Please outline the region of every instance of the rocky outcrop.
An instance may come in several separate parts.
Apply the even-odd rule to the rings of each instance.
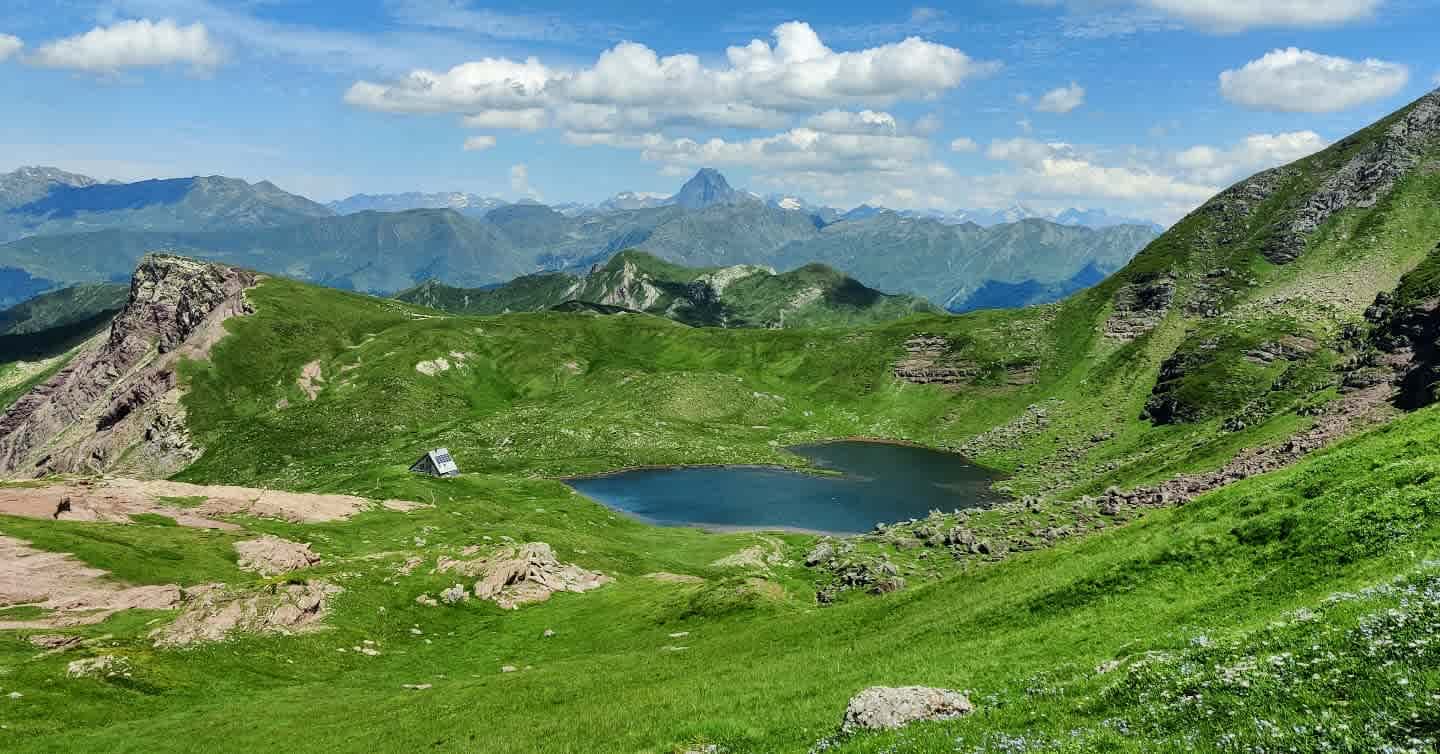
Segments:
[[[893,367],[893,373],[898,379],[914,384],[936,384],[944,386],[958,386],[966,383],[978,375],[978,370],[972,365],[961,362],[954,356],[950,342],[945,337],[929,334],[917,334],[906,341],[904,345],[906,353]]]
[[[1378,385],[1393,385],[1397,392],[1394,402],[1406,411],[1421,408],[1436,402],[1436,386],[1440,381],[1440,297],[1431,296],[1415,301],[1401,303],[1390,293],[1381,293],[1364,316],[1375,327],[1361,345],[1365,348],[1349,365],[1343,379],[1343,390],[1361,390]],[[1433,254],[1440,254],[1438,246]]]
[[[321,629],[333,596],[343,591],[340,587],[321,581],[310,581],[300,584],[277,585],[258,592],[238,592],[222,585],[209,585],[184,590],[182,612],[172,623],[151,633],[157,647],[172,648],[184,647],[206,642],[222,641],[239,633],[286,635],[309,632]]]
[[[1105,336],[1116,340],[1129,341],[1149,332],[1163,320],[1174,301],[1176,289],[1175,279],[1167,275],[1146,275],[1138,278],[1117,290],[1114,299],[1114,309],[1104,328]]]
[[[946,689],[912,686],[908,687],[870,687],[853,697],[847,706],[841,728],[842,734],[864,730],[894,730],[916,722],[956,719],[973,713],[975,707],[963,694]]]
[[[1344,209],[1372,207],[1390,193],[1402,177],[1419,166],[1421,160],[1440,134],[1440,90],[1421,99],[1393,124],[1372,144],[1362,150],[1331,176],[1301,205],[1289,221],[1267,241],[1261,252],[1273,263],[1283,264],[1293,261],[1303,252],[1309,236],[1334,215]]]
[[[474,583],[473,592],[476,598],[492,601],[503,609],[518,609],[521,605],[546,601],[555,592],[583,593],[600,587],[613,580],[600,572],[589,571],[572,564],[561,563],[550,546],[542,541],[503,548],[486,558],[474,560],[456,560],[441,558],[436,569],[439,573],[454,573],[478,580]]]
[[[198,453],[185,430],[177,368],[181,359],[203,359],[224,333],[223,321],[250,311],[243,292],[256,282],[256,274],[236,268],[166,255],[145,256],[133,275],[129,299],[106,333],[85,345],[62,371],[15,403],[0,419],[0,473],[42,476],[53,473],[106,471],[118,468],[147,475],[167,476],[188,464]]]
[[[242,570],[254,572],[266,577],[277,576],[310,567],[320,562],[320,557],[313,552],[308,544],[296,543],[270,535],[266,535],[255,539],[236,542],[233,545],[238,557],[237,565]]]

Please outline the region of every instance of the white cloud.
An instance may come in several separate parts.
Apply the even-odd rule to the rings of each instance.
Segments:
[[[883,133],[896,134],[900,128],[897,121],[890,113],[868,110],[853,112],[834,109],[810,117],[808,125],[817,130],[835,133]]]
[[[993,182],[1008,187],[1014,194],[1033,197],[1120,200],[1134,202],[1182,202],[1199,203],[1217,192],[1213,186],[1196,183],[1143,166],[1101,164],[1096,157],[1084,154],[1074,146],[1061,142],[1041,142],[1026,138],[993,141],[986,153],[988,158],[1012,164],[1017,170],[1013,174],[994,177]]]
[[[1373,59],[1358,61],[1293,48],[1277,49],[1237,70],[1226,70],[1220,76],[1220,92],[1230,101],[1251,109],[1291,112],[1335,112],[1395,95],[1408,83],[1409,73],[1407,66]]]
[[[1216,184],[1226,184],[1260,171],[1292,162],[1324,149],[1329,143],[1313,130],[1276,134],[1254,134],[1228,149],[1209,146],[1196,146],[1178,153],[1173,158],[1173,163],[1193,180]]]
[[[519,110],[485,110],[466,116],[463,121],[465,126],[475,128],[494,128],[533,131],[546,127],[548,120],[548,114],[542,107]]]
[[[16,36],[0,33],[0,62],[3,62],[23,48],[23,41]]]
[[[475,151],[483,151],[494,147],[497,142],[495,136],[485,135],[477,135],[469,138],[464,142],[463,149],[468,152]]]
[[[119,22],[109,26],[95,28],[81,35],[62,39],[43,45],[28,60],[33,64],[45,67],[72,69],[96,73],[113,73],[125,68],[188,64],[200,69],[214,68],[223,61],[223,52],[211,37],[206,27],[198,22],[184,27],[169,19],[155,21],[140,19]]]
[[[791,22],[774,28],[774,44],[758,39],[726,50],[727,66],[710,68],[695,54],[660,55],[643,44],[625,41],[603,52],[591,66],[573,71],[553,68],[534,58],[521,62],[496,57],[462,64],[442,73],[421,69],[390,83],[358,81],[347,91],[345,101],[355,106],[391,112],[456,112],[469,114],[484,111],[546,109],[559,115],[567,108],[608,108],[581,114],[594,118],[597,113],[624,128],[628,124],[641,128],[680,123],[750,128],[780,128],[791,114],[819,112],[846,105],[872,107],[902,101],[927,99],[996,70],[999,64],[976,61],[957,49],[915,38],[845,53],[830,49],[807,23]]]
[[[1384,0],[1140,0],[1140,5],[1166,13],[1194,25],[1217,31],[1232,32],[1261,27],[1310,27],[1334,25],[1369,18]]]
[[[716,138],[702,142],[686,138],[672,139],[651,135],[643,142],[643,156],[650,160],[690,166],[741,166],[761,169],[774,173],[793,171],[816,173],[843,174],[853,177],[875,172],[909,172],[928,157],[931,142],[919,137],[887,134],[835,133],[806,128],[797,128],[775,135],[732,141]]]
[[[1432,84],[1436,86],[1440,86],[1440,72],[1437,72],[1432,78]]]
[[[441,74],[421,69],[388,86],[364,81],[356,82],[346,93],[344,99],[349,104],[374,110],[405,113],[444,112],[477,112],[489,110],[530,110],[542,105],[545,91],[556,74],[533,57],[523,62],[492,58],[460,64]]]
[[[522,163],[511,166],[509,173],[509,179],[512,192],[523,197],[527,197],[539,201],[541,197],[540,193],[530,184],[528,166]]]
[[[950,147],[951,151],[959,153],[972,153],[979,151],[979,146],[974,139],[967,137],[959,137],[950,142]]]
[[[1046,93],[1036,102],[1035,109],[1042,112],[1065,114],[1070,113],[1084,104],[1086,94],[1086,90],[1073,81],[1066,87],[1061,87]]]

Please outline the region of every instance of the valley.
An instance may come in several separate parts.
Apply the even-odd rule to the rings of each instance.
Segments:
[[[608,208],[570,212],[527,201],[486,208],[476,197],[357,198],[353,215],[243,180],[156,181],[137,206],[122,185],[33,170],[20,177],[65,185],[44,195],[13,178],[20,237],[0,248],[23,302],[0,318],[0,747],[7,751],[222,751],[751,752],[1432,751],[1440,734],[1440,472],[1437,339],[1440,325],[1440,89],[1318,152],[1233,184],[1156,237],[1147,226],[1081,227],[1032,218],[984,227],[883,210],[830,219],[743,194],[706,168],[669,199],[634,195]],[[415,473],[425,455],[453,458],[456,476]],[[376,210],[442,199],[451,209]],[[215,227],[189,226],[199,206]]]

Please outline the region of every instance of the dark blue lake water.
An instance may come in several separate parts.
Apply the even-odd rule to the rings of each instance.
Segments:
[[[843,442],[793,447],[789,450],[809,459],[814,466],[841,474],[821,475],[763,467],[679,468],[631,471],[608,476],[568,480],[581,493],[609,507],[658,525],[685,525],[719,529],[742,528],[784,528],[836,533],[857,533],[870,530],[875,523],[923,517],[932,509],[949,510],[984,506],[1002,499],[989,488],[998,477],[994,472],[969,463],[961,456],[920,448],[869,442]]]

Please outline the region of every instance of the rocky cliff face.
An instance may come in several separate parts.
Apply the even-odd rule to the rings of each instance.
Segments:
[[[132,278],[129,298],[108,332],[87,343],[63,371],[16,402],[0,419],[0,474],[38,476],[55,473],[123,470],[133,474],[166,476],[187,464],[198,454],[185,429],[176,370],[181,359],[205,359],[212,345],[224,336],[223,320],[250,312],[243,293],[257,281],[254,273],[236,268],[166,255],[146,255]]]
[[[1308,237],[1339,210],[1355,207],[1372,207],[1395,187],[1398,180],[1417,167],[1426,151],[1440,134],[1440,90],[1421,99],[1398,121],[1389,126],[1382,137],[1353,157],[1308,198],[1284,228],[1266,243],[1263,253],[1270,261],[1281,264],[1293,261],[1302,253]]]

